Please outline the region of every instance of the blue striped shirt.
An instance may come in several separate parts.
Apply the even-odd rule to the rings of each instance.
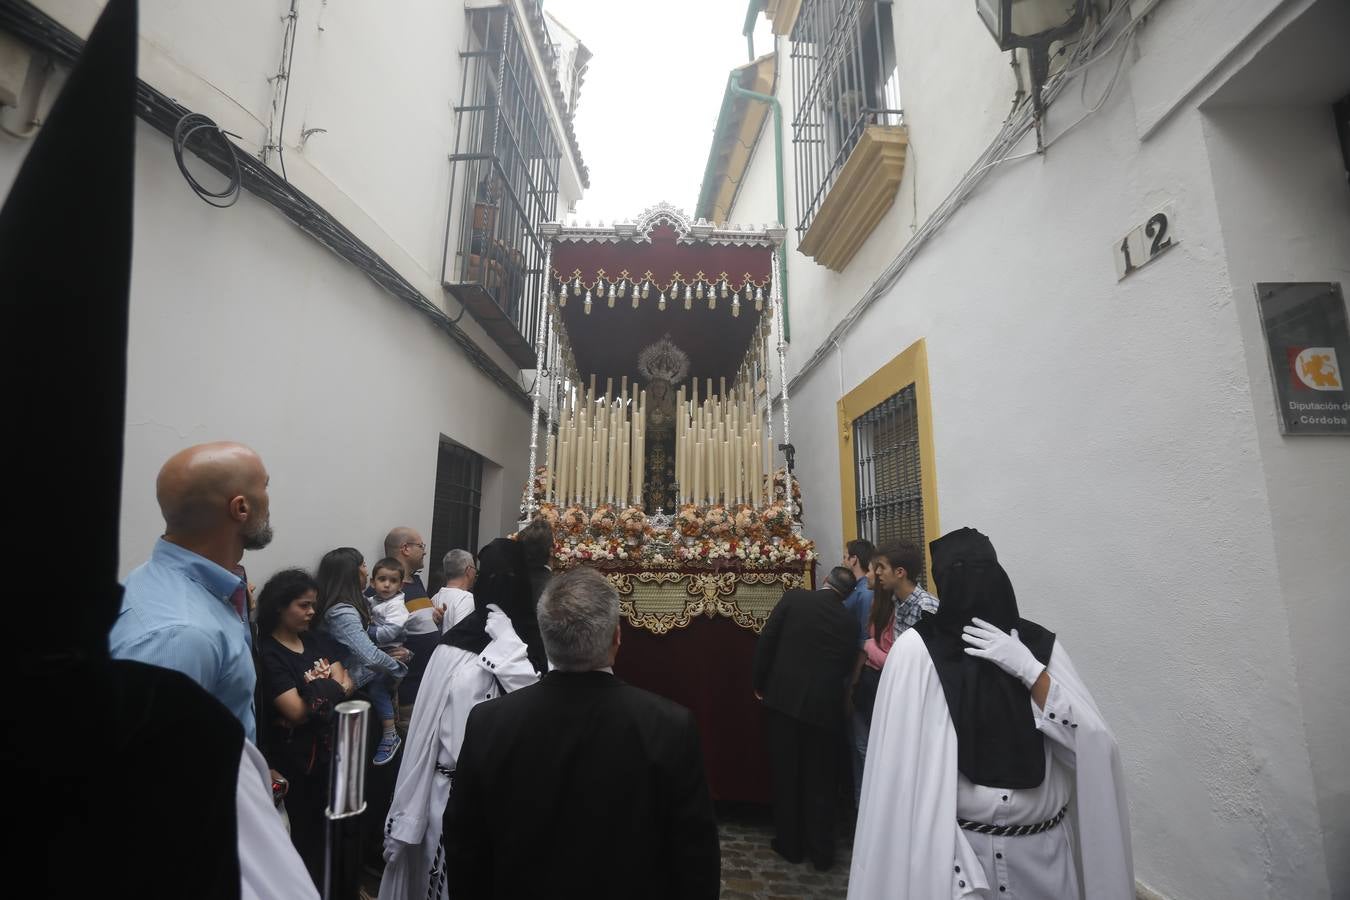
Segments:
[[[156,544],[149,560],[131,572],[127,579],[119,615],[108,637],[113,658],[134,660],[184,673],[213,695],[239,719],[249,740],[256,742],[255,715],[253,705],[256,676],[248,639],[248,623],[236,611],[231,598],[243,582],[238,576],[202,556],[161,538]]]

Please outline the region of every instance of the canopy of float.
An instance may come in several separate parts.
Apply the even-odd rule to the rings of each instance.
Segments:
[[[544,225],[541,230],[550,244],[550,298],[576,373],[584,382],[590,378],[639,381],[638,353],[666,336],[689,357],[689,378],[734,380],[755,340],[764,338],[770,306],[773,252],[782,242],[784,230],[773,226],[714,225],[703,220],[692,221],[677,209],[663,203],[644,212],[636,220],[608,225]]]

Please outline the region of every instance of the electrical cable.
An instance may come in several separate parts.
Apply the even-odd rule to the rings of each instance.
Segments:
[[[891,289],[920,250],[946,223],[974,192],[985,174],[1001,164],[1040,155],[1043,151],[1009,155],[1025,135],[1032,130],[1033,116],[1030,103],[1024,103],[1019,109],[1015,109],[999,132],[950,193],[937,207],[864,293],[802,364],[788,384],[789,389],[797,389],[803,380],[828,354],[832,345],[846,334],[873,303]],[[1112,7],[1092,31],[1076,43],[1063,68],[1052,77],[1044,88],[1044,106],[1048,108],[1054,99],[1065,89],[1071,76],[1108,55],[1127,31],[1133,31],[1163,0],[1152,0],[1114,36],[1104,51],[1094,53],[1106,39],[1110,28],[1128,4],[1122,1]],[[1053,140],[1058,140],[1079,124],[1081,118]],[[1117,71],[1107,93],[1114,87]],[[1124,53],[1117,66],[1123,68]],[[1098,107],[1105,103],[1105,94]]]
[[[237,201],[242,185],[242,175],[234,145],[212,119],[199,113],[188,113],[180,118],[174,129],[172,140],[175,159],[180,171],[194,192],[205,202],[217,208],[227,208]],[[184,151],[191,136],[200,130],[217,137],[225,151],[222,155],[227,159],[229,168],[225,173],[230,180],[222,191],[213,191],[204,186],[189,170],[184,160]]]
[[[286,171],[284,156],[284,138],[286,115],[288,104],[294,50],[298,19],[296,8],[296,0],[292,0],[288,17],[287,34],[289,38],[289,45],[284,76],[285,81],[279,130],[276,136],[276,145],[281,172],[283,179],[289,181]]]

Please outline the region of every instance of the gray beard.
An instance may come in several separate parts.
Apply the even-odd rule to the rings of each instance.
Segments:
[[[242,534],[243,540],[243,549],[251,551],[264,549],[273,539],[273,531],[270,520],[255,528]]]

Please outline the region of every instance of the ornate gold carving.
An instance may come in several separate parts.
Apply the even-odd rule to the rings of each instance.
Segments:
[[[664,572],[605,573],[620,596],[620,612],[630,624],[659,635],[689,625],[699,614],[711,618],[719,615],[729,618],[739,626],[759,633],[782,592],[805,585],[805,572]]]

